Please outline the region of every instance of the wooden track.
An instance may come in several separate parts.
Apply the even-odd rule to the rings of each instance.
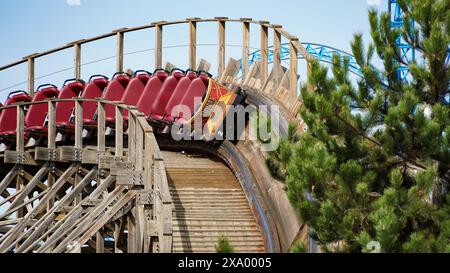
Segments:
[[[242,189],[234,174],[222,162],[203,157],[199,157],[173,152],[163,152],[173,203],[173,252],[215,252],[218,236],[226,235],[237,252],[266,252],[262,235]]]

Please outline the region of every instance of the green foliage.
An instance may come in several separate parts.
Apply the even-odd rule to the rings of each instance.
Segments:
[[[230,244],[229,239],[225,236],[220,236],[217,244],[215,247],[216,249],[216,253],[234,253],[234,249],[232,245]]]
[[[448,33],[450,26],[449,0],[397,0],[405,13],[405,28],[401,30],[390,29],[390,15],[370,9],[369,18],[373,43],[365,47],[361,34],[355,34],[351,47],[357,63],[362,69],[363,77],[354,82],[349,73],[348,61],[334,57],[330,77],[328,69],[315,61],[311,61],[309,81],[314,90],[302,89],[303,105],[301,115],[309,129],[303,136],[284,139],[278,150],[270,155],[268,165],[274,175],[285,180],[289,198],[303,220],[313,228],[312,236],[325,251],[354,252],[370,252],[369,242],[380,242],[382,252],[450,252],[450,197],[449,193],[450,171],[450,108],[440,103],[440,97],[448,91],[449,73],[445,61],[450,39]],[[404,83],[397,78],[397,67],[402,63],[399,50],[394,44],[399,34],[423,56],[425,62],[410,64],[411,81]],[[374,58],[381,60],[382,67],[381,74],[373,67]],[[410,23],[412,18],[416,24],[412,35]]]
[[[307,250],[305,245],[304,242],[299,241],[295,243],[291,248],[290,252],[293,253],[307,253]]]

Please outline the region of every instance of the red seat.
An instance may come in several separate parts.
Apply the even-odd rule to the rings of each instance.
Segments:
[[[108,85],[109,81],[107,77],[100,75],[95,75],[90,78],[89,84],[86,87],[81,96],[81,98],[88,99],[96,99],[101,98],[105,89]],[[83,102],[83,123],[90,125],[97,125],[96,121],[94,120],[94,116],[96,112],[97,107],[97,103],[93,102]]]
[[[130,81],[121,100],[124,104],[129,105],[136,106],[145,88],[145,87],[151,76],[151,73],[144,71],[140,70],[142,71],[136,71],[135,74],[134,78],[130,80]],[[128,118],[128,111],[123,111],[123,116],[125,120]]]
[[[114,102],[115,101],[121,101],[121,100],[130,81],[129,75],[122,73],[116,73],[104,92],[102,98],[103,99]],[[105,104],[105,118],[107,122],[114,122],[115,118],[115,107],[110,104]]]
[[[159,69],[155,71],[154,76],[150,78],[137,104],[137,108],[147,116],[149,115],[154,100],[158,95],[162,87],[163,83],[167,78],[169,76],[167,71]]]
[[[184,96],[180,102],[179,105],[187,106],[190,111],[191,116],[187,117],[183,116],[183,113],[180,113],[177,119],[181,119],[185,121],[189,120],[193,116],[200,105],[195,104],[202,101],[207,91],[209,83],[209,75],[201,74],[200,76],[192,81]]]
[[[39,104],[34,104],[30,106],[25,117],[25,121],[26,131],[46,131],[45,122],[47,116],[48,110],[48,103],[41,103]],[[52,85],[44,85],[39,87],[33,97],[33,102],[43,101],[48,99],[58,97],[59,91],[56,86]]]
[[[0,116],[0,137],[5,138],[14,137],[16,133],[17,123],[17,111],[16,106],[12,108],[8,108],[1,111]],[[5,101],[5,106],[9,106],[16,103],[25,102],[31,102],[32,98],[24,91],[17,91],[9,94],[6,103]]]
[[[180,104],[190,85],[193,79],[197,78],[197,73],[193,71],[188,71],[185,77],[184,77],[180,80],[171,97],[168,101],[165,107],[163,116],[157,117],[159,116],[154,116],[155,119],[161,118],[162,121],[166,121],[170,123],[174,121],[174,119],[171,114],[172,114],[172,110]]]
[[[75,102],[58,102],[56,105],[56,124],[58,128],[62,128],[66,127],[73,128],[74,126],[70,121],[70,119],[75,107]],[[65,82],[63,87],[59,93],[58,99],[68,99],[77,98],[83,91],[85,87],[85,82],[69,80]]]
[[[149,117],[154,120],[162,120],[165,116],[165,109],[167,104],[171,98],[180,80],[185,76],[184,72],[177,69],[172,71],[171,76],[166,79],[163,84],[160,91],[157,96],[154,100],[149,113]]]

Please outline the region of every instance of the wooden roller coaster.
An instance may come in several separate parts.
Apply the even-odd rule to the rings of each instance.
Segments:
[[[297,114],[301,103],[297,96],[298,83],[297,54],[302,55],[308,64],[310,58],[298,39],[285,31],[281,26],[245,18],[239,20],[218,17],[213,19],[190,18],[182,21],[153,23],[146,26],[120,29],[94,38],[79,40],[59,48],[26,57],[20,61],[1,67],[0,72],[23,63],[28,63],[28,92],[12,93],[0,111],[0,141],[2,145],[0,171],[0,252],[24,253],[135,252],[214,252],[218,237],[222,235],[229,237],[237,252],[286,252],[298,238],[308,243],[308,228],[301,223],[286,197],[283,184],[271,177],[265,166],[263,153],[258,142],[249,140],[212,143],[205,141],[174,141],[166,131],[176,122],[189,123],[212,103],[259,105],[277,105],[281,108],[282,121],[280,135],[286,134],[289,121],[302,125],[302,120]],[[114,36],[117,40],[116,73],[111,80],[94,75],[88,83],[81,81],[81,45]],[[123,73],[124,34],[144,29],[155,29],[155,73],[139,71],[132,77]],[[35,59],[70,48],[75,50],[74,80],[68,80],[60,90],[55,86],[48,85],[35,89]],[[187,24],[189,31],[189,71],[181,71],[168,64],[162,70],[163,26]],[[197,27],[199,23],[216,23],[218,27],[218,75],[215,79],[208,73],[210,64],[202,59],[197,66]],[[241,62],[232,58],[225,66],[225,23],[240,23],[243,29]],[[261,36],[261,61],[248,65],[250,25],[259,25]],[[290,68],[282,67],[280,56],[282,38],[289,40],[291,49]],[[192,117],[171,116],[169,110],[177,104],[188,105],[194,111]],[[268,54],[268,29],[274,32],[274,57],[272,70],[269,75]],[[204,98],[198,106],[192,103],[194,95]],[[204,124],[213,118],[205,117]],[[220,127],[221,120],[214,130]]]

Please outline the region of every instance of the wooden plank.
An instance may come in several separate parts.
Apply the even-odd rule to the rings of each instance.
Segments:
[[[162,68],[162,51],[163,41],[162,37],[163,33],[163,26],[158,24],[156,25],[155,26],[155,69]]]
[[[247,20],[242,23],[243,27],[243,31],[242,48],[242,78],[244,79],[246,76],[248,72],[249,64],[249,56],[250,36],[250,24]]]
[[[105,142],[105,103],[99,101],[97,111],[97,116],[98,120],[97,121],[98,125],[97,134],[97,149],[99,153],[104,153],[106,149]]]
[[[19,105],[16,108],[17,114],[17,118],[16,123],[17,121],[16,127],[16,151],[22,153],[24,152],[24,107]]]
[[[18,165],[15,165],[8,173],[3,179],[0,183],[0,193],[3,193],[10,185],[17,175],[18,173]]]
[[[13,202],[10,206],[6,211],[5,213],[7,213],[11,210],[18,206],[18,205],[24,201],[25,197],[31,193],[34,190],[38,183],[40,183],[42,179],[47,173],[49,169],[49,163],[47,162],[35,175],[28,184],[24,186],[24,188],[20,194],[15,198]]]
[[[297,98],[298,86],[298,51],[296,47],[294,46],[293,42],[298,41],[298,39],[294,38],[292,38],[290,44],[290,69],[289,67],[290,75],[290,95],[292,99]]]
[[[27,63],[28,61],[28,92],[30,96],[33,96],[35,87],[35,60],[33,57],[29,57]]]
[[[74,59],[74,77],[77,79],[81,79],[81,44],[79,43],[74,43],[74,52],[75,50]]]
[[[218,20],[218,39],[219,43],[218,50],[218,74],[216,75],[220,75],[223,73],[225,65],[225,21],[221,20]]]
[[[268,28],[267,26],[262,24],[261,27],[261,36],[260,40],[261,44],[260,46],[261,54],[261,61],[260,65],[261,65],[260,71],[261,73],[261,77],[260,77],[262,84],[263,82],[264,84],[267,79],[268,75]]]
[[[82,143],[83,123],[83,110],[82,101],[77,100],[75,103],[75,143],[74,148],[77,149],[81,149],[82,147]]]
[[[118,157],[122,157],[123,155],[123,115],[122,110],[117,104],[115,107],[115,156]]]
[[[136,245],[136,229],[135,216],[134,218],[136,208],[133,208],[129,214],[127,216],[127,230],[128,232],[127,237],[128,235],[127,242],[127,253],[135,253],[137,252]]]
[[[197,39],[197,25],[196,21],[189,21],[189,40],[190,44],[189,49],[189,68],[194,69],[195,69],[196,63]]]
[[[273,64],[273,73],[274,89],[278,88],[279,83],[281,75],[281,34],[278,30],[282,27],[278,25],[274,25],[274,50],[273,57],[274,55]]]
[[[219,83],[220,83],[224,84],[226,80],[227,77],[232,77],[236,76],[239,72],[240,68],[240,61],[236,60],[232,58],[229,58],[229,60],[225,69],[219,79]]]
[[[48,144],[48,149],[55,149],[56,147],[55,139],[56,137],[56,103],[52,101],[49,101],[48,104],[48,140],[47,138]]]
[[[199,62],[199,63],[196,70],[201,71],[209,72],[211,65],[209,62],[204,59],[201,59]]]
[[[116,72],[123,72],[123,66],[124,48],[124,33],[122,32],[117,32],[116,37]]]

